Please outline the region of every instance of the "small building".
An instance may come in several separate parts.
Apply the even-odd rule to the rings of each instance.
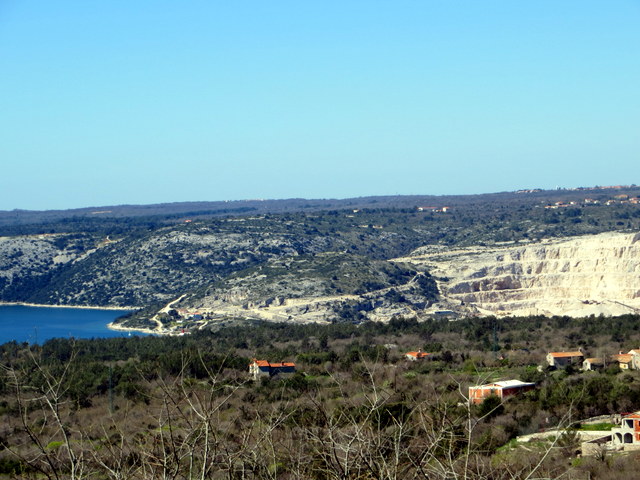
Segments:
[[[584,358],[584,356],[581,350],[576,351],[560,352],[549,352],[547,355],[547,360],[548,364],[552,367],[561,368],[571,364],[582,363]]]
[[[640,350],[636,349],[632,349],[626,354],[621,352],[617,354],[611,356],[611,361],[617,362],[622,370],[636,370],[640,369]]]
[[[593,357],[595,358],[588,358],[583,361],[582,366],[582,370],[586,371],[595,370],[601,369],[604,368],[605,364],[604,360],[601,358],[597,358]]]
[[[249,372],[253,377],[254,381],[262,377],[272,377],[280,374],[295,373],[295,364],[291,362],[271,363],[265,360],[260,360],[254,359],[249,366]]]
[[[469,387],[469,403],[474,404],[480,404],[487,398],[491,396],[496,396],[502,401],[510,397],[530,390],[535,387],[535,383],[525,382],[518,380],[507,380],[483,385]]]
[[[424,352],[421,351],[421,350],[417,350],[419,351],[408,352],[404,355],[408,360],[413,361],[423,360],[430,356],[432,354]]]
[[[612,362],[617,362],[621,370],[629,370],[633,369],[633,355],[620,353],[611,356]]]

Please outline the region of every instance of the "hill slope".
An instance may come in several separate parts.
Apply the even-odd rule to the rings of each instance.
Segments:
[[[436,304],[434,296],[412,297],[413,293],[387,290],[394,285],[394,268],[409,270],[434,269],[434,277],[461,276],[431,262],[419,263],[418,255],[431,249],[498,248],[503,244],[526,245],[562,237],[574,237],[615,231],[640,232],[640,208],[632,197],[640,193],[638,187],[624,190],[600,189],[585,191],[532,192],[450,197],[382,197],[344,201],[287,201],[268,203],[273,208],[291,209],[288,213],[247,215],[237,210],[220,219],[221,211],[189,210],[193,205],[151,206],[143,216],[144,207],[125,207],[90,212],[41,212],[25,217],[19,212],[3,212],[0,230],[0,300],[59,305],[149,307],[148,321],[157,310],[185,294],[181,308],[196,309],[233,297],[240,288],[247,295],[241,303],[226,302],[221,317],[360,321],[364,319],[387,319],[394,315],[424,316],[439,310],[459,310],[466,315],[491,304],[476,294],[472,299],[441,282],[442,296]],[[388,260],[404,257],[415,265],[392,267]],[[346,269],[367,275],[352,275],[346,284],[342,272]],[[322,205],[351,206],[346,209],[322,210]],[[455,309],[462,301],[474,304],[477,308]],[[525,304],[502,311],[528,311]],[[367,282],[377,287],[356,291]],[[444,200],[451,201],[446,209],[440,207]],[[197,213],[190,219],[180,215]],[[369,208],[352,208],[365,203]]]
[[[428,273],[418,271],[406,265],[342,253],[328,252],[313,256],[307,255],[281,258],[231,275],[224,280],[193,294],[186,295],[173,306],[182,318],[191,316],[195,311],[206,320],[216,320],[232,318],[246,318],[295,322],[348,320],[389,319],[395,315],[413,315],[438,299],[435,283]]]

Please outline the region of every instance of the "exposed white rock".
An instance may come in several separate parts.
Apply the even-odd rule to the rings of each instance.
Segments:
[[[415,252],[413,256],[401,260],[429,266],[431,274],[440,279],[438,285],[444,301],[457,305],[461,311],[477,311],[483,314],[516,315],[538,314],[579,316],[596,315],[615,315],[640,312],[640,234],[607,233],[562,240],[554,240],[522,246],[498,247],[476,247],[460,250],[442,251],[430,251],[425,247]]]

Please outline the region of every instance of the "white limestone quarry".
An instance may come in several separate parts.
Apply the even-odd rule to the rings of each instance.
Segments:
[[[522,246],[476,247],[447,251],[442,248],[424,247],[403,260],[428,266],[430,273],[437,278],[443,302],[455,306],[458,312],[503,315],[565,315],[576,317],[595,315],[618,315],[628,313],[640,313],[640,234],[606,233],[597,235],[558,239]]]

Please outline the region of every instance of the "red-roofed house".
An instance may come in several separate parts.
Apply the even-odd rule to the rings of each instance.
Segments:
[[[549,352],[547,355],[547,361],[549,365],[553,367],[560,368],[566,366],[570,364],[582,363],[584,356],[582,352],[579,349],[578,351],[560,352]]]
[[[407,352],[405,355],[406,358],[411,361],[416,361],[425,359],[432,354],[424,352],[420,350],[417,351],[413,352]]]
[[[636,349],[632,349],[627,353],[625,354],[621,352],[618,354],[611,356],[611,360],[617,362],[621,369],[626,369],[633,370],[640,369],[640,350]]]
[[[487,398],[491,396],[496,396],[502,400],[520,393],[528,391],[535,387],[535,383],[523,382],[519,380],[508,380],[482,385],[469,387],[469,402],[473,404],[480,404]]]
[[[616,354],[611,356],[611,360],[619,364],[620,369],[633,369],[633,355],[629,354],[625,354],[619,353],[621,354]]]
[[[295,364],[291,362],[271,363],[265,360],[260,360],[254,359],[252,363],[249,366],[249,372],[256,381],[260,377],[271,377],[283,373],[295,373]]]

